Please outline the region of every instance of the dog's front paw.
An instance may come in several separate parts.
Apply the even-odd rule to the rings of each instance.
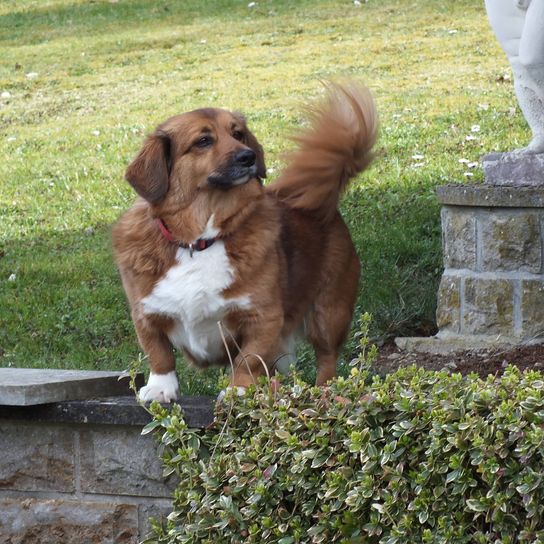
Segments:
[[[172,371],[166,374],[157,374],[151,373],[147,385],[141,388],[138,394],[139,398],[142,402],[149,402],[155,400],[159,402],[166,403],[171,402],[179,397],[179,385],[175,371]]]

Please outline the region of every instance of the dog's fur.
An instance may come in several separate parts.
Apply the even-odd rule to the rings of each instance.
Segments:
[[[230,385],[245,388],[264,372],[263,363],[270,369],[293,362],[285,356],[292,350],[294,335],[303,334],[315,348],[317,363],[317,384],[324,384],[335,375],[337,356],[349,329],[356,297],[360,266],[349,232],[337,209],[338,200],[350,179],[368,166],[377,131],[376,107],[368,90],[356,83],[328,84],[326,98],[310,110],[311,126],[294,138],[299,147],[287,157],[287,166],[276,181],[264,188],[260,179],[266,175],[263,151],[241,115],[218,109],[201,109],[170,118],[151,133],[125,175],[141,198],[119,220],[113,231],[114,251],[140,343],[148,357],[151,370],[150,382],[140,392],[141,399],[171,401],[178,393],[173,346],[182,349],[188,359],[200,367],[229,364],[229,355],[223,343],[222,333],[235,360]],[[160,218],[178,243],[187,244],[201,238],[216,239],[214,244],[198,253],[166,239],[155,219]]]

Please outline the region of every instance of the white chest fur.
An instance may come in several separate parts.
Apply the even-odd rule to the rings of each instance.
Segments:
[[[228,311],[235,308],[247,308],[250,304],[249,297],[242,297],[226,299],[222,294],[234,281],[234,271],[227,255],[223,241],[219,240],[204,251],[196,252],[191,256],[188,249],[179,248],[176,255],[177,262],[154,287],[152,292],[141,301],[145,313],[165,315],[175,320],[175,326],[169,335],[171,341],[176,347],[185,348],[197,358],[212,363],[224,355],[224,349],[218,325]]]

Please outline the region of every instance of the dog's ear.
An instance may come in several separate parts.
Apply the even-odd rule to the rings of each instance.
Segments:
[[[139,195],[152,204],[159,202],[167,193],[169,186],[169,176],[171,168],[171,141],[167,134],[157,129],[156,132],[148,136],[142,148],[136,157],[126,170],[125,177]]]
[[[261,178],[266,178],[266,166],[264,156],[264,152],[263,148],[251,131],[250,132],[248,128],[246,137],[247,141],[247,145],[256,153],[256,157],[257,175]]]

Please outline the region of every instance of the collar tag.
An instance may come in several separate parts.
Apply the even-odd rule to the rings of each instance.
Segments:
[[[216,242],[217,238],[208,238],[210,239],[200,238],[195,241],[196,242],[188,243],[180,242],[175,239],[172,234],[164,223],[161,218],[156,218],[156,222],[162,235],[170,242],[175,244],[182,248],[189,249],[189,254],[192,259],[194,251],[202,251],[208,248]]]

